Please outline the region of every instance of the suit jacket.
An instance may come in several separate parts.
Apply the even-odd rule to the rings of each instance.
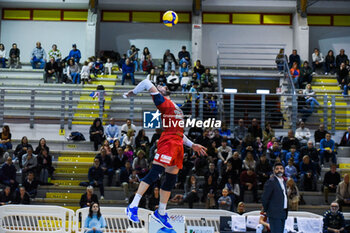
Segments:
[[[274,176],[268,180],[265,184],[264,187],[264,191],[262,197],[262,202],[264,209],[265,213],[266,212],[268,217],[275,218],[287,218],[288,212],[289,211],[284,211],[284,198],[283,191],[279,183],[279,182],[275,176]],[[284,180],[284,184],[286,192],[286,196],[288,196],[287,193],[286,183]],[[287,203],[287,207],[288,209],[288,205]]]

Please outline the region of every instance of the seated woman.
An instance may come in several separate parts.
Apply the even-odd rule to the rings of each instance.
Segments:
[[[148,210],[149,208],[152,212],[153,211],[158,208],[160,195],[159,194],[159,189],[158,187],[154,187],[153,192],[151,196],[148,200]]]
[[[315,93],[312,88],[311,85],[312,84],[307,84],[305,90],[303,92],[304,96],[305,94],[306,103],[310,105],[311,107],[312,112],[314,111],[315,105],[320,106],[319,102],[313,97],[315,94]]]
[[[102,233],[106,227],[106,222],[100,211],[100,207],[98,203],[92,203],[89,209],[89,214],[85,220],[84,229],[85,229],[85,233]]]
[[[141,150],[139,150],[136,155],[138,156],[133,160],[132,167],[132,168],[138,172],[138,176],[141,178],[142,178],[147,174],[148,170],[148,163],[146,158],[145,157],[145,151]]]
[[[122,142],[122,145],[121,145],[124,149],[126,146],[130,146],[133,147],[134,145],[134,141],[135,131],[133,129],[129,129],[127,132],[126,138],[125,136]]]
[[[94,148],[96,152],[98,150],[98,146],[101,145],[104,139],[104,129],[102,125],[102,122],[100,118],[96,118],[91,126],[89,131],[90,135],[90,141],[94,142]]]
[[[336,63],[333,50],[329,50],[325,59],[325,75],[327,75],[329,73],[333,74],[335,73]]]
[[[37,160],[38,164],[38,173],[41,175],[39,176],[40,182],[41,184],[45,184],[50,183],[50,181],[52,177],[54,171],[54,167],[52,165],[52,156],[47,153],[49,152],[45,149],[44,148],[41,152],[41,154],[38,154]]]
[[[292,178],[289,178],[286,184],[287,188],[288,199],[289,207],[292,211],[298,211],[299,200],[300,198],[299,191],[297,186]]]
[[[80,84],[80,70],[79,65],[75,63],[73,59],[71,59],[68,61],[67,74],[67,75],[74,85],[75,84]]]
[[[324,57],[322,53],[321,54],[318,48],[316,48],[315,47],[314,52],[312,55],[312,59],[313,63],[312,61],[313,74],[316,74],[318,69],[321,70],[323,69],[324,65]]]
[[[31,147],[32,149],[32,145],[30,143],[29,145],[28,138],[25,136],[23,136],[21,140],[21,143],[17,145],[16,150],[15,148],[14,154],[18,160],[19,162],[19,166],[22,167],[22,156],[27,153],[27,148]]]
[[[295,62],[294,62],[291,69],[290,68],[290,73],[292,77],[292,78],[295,88],[299,88],[300,71],[298,67],[298,64]]]
[[[2,150],[4,151],[8,151],[6,150],[12,149],[11,138],[12,135],[11,135],[9,126],[8,125],[4,125],[0,134],[0,148],[4,149]]]

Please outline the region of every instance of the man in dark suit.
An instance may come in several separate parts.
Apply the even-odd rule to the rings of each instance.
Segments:
[[[262,199],[263,206],[269,220],[270,228],[272,233],[283,233],[284,231],[285,221],[287,217],[288,213],[288,203],[286,183],[283,178],[284,170],[282,163],[275,163],[274,168],[274,176],[269,179],[265,184]]]

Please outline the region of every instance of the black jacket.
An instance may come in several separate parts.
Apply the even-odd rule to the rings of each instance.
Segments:
[[[91,198],[92,199],[88,200],[87,195],[87,193],[84,193],[81,197],[80,202],[80,206],[81,208],[88,207],[87,203],[91,203],[90,204],[93,202],[94,203],[99,203],[98,200],[98,198],[96,194],[92,194]]]
[[[9,53],[10,59],[14,54],[15,57],[19,57],[20,55],[20,50],[18,48],[14,49],[12,47]]]
[[[54,69],[56,73],[58,70],[58,66],[57,62],[55,62],[52,64],[51,62],[47,62],[45,66],[45,71],[46,73],[50,70]]]
[[[29,206],[30,202],[30,197],[28,193],[26,192],[23,197],[23,199],[21,199],[20,192],[18,192],[20,191],[16,192],[16,196],[14,200],[14,204],[28,204]]]
[[[286,219],[288,214],[288,208],[286,212],[285,210],[284,212],[284,198],[283,191],[281,187],[279,182],[275,176],[272,177],[265,183],[263,191],[264,190],[262,197],[262,202],[264,210],[267,214],[268,217],[282,219]],[[283,181],[284,184],[286,197],[288,197],[286,183],[287,182]],[[288,207],[288,202],[287,204],[287,209]]]

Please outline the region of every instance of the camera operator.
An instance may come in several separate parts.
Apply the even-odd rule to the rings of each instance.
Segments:
[[[135,71],[138,71],[139,70],[138,55],[138,51],[141,49],[136,48],[135,45],[131,45],[130,49],[127,52],[127,56],[130,60],[131,62],[135,64]],[[139,69],[142,70],[142,68]]]

